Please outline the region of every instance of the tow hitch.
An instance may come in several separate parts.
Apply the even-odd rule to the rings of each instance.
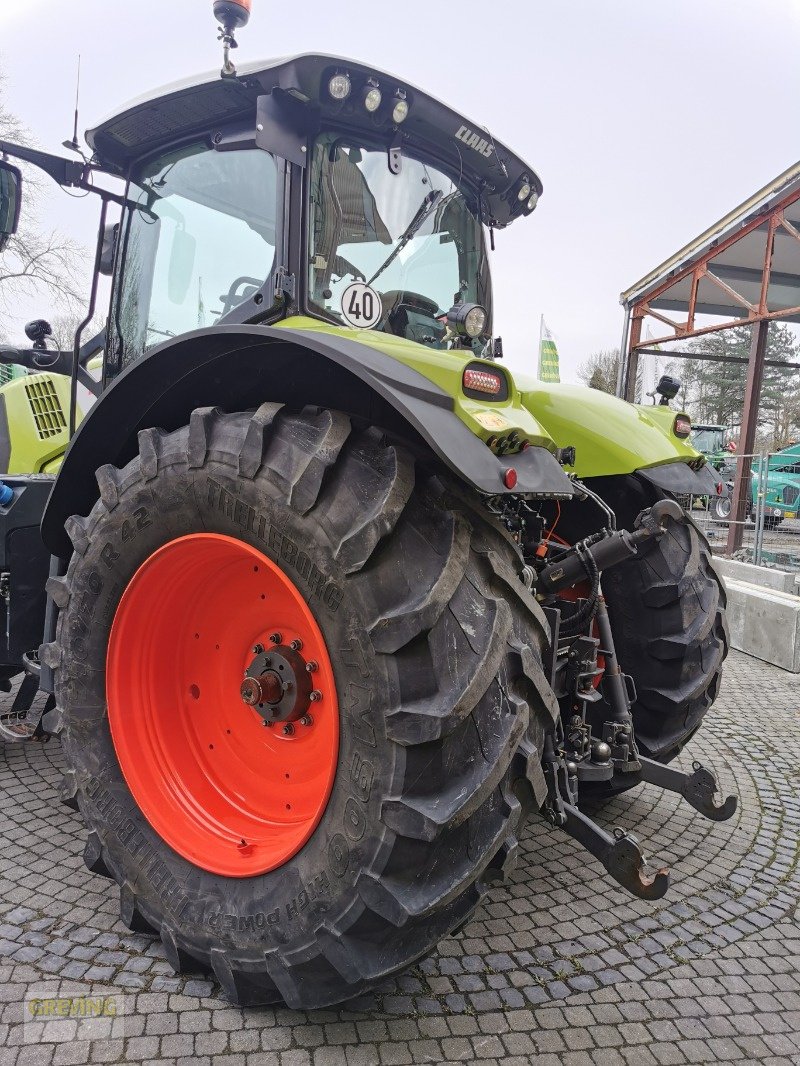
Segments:
[[[617,657],[609,616],[600,586],[600,572],[635,554],[646,540],[664,535],[671,522],[686,520],[682,510],[675,501],[664,500],[640,514],[633,532],[622,530],[587,539],[539,572],[536,587],[537,593],[553,596],[588,576],[594,583],[594,601],[578,601],[577,612],[564,622],[559,607],[544,607],[552,638],[551,678],[563,707],[557,735],[547,738],[543,762],[549,792],[543,810],[545,816],[588,849],[619,884],[639,898],[653,900],[663,897],[669,886],[669,868],[650,868],[635,836],[617,828],[610,834],[578,808],[581,783],[624,780],[626,786],[644,781],[682,796],[693,808],[714,822],[730,819],[737,809],[737,796],[721,797],[716,775],[695,761],[690,774],[642,756],[637,747],[631,708],[637,697],[631,676],[624,674]],[[601,699],[595,684],[600,675],[609,715],[597,736],[587,718],[587,707]],[[574,619],[579,618],[583,628],[594,626],[594,636],[575,632]]]
[[[691,775],[655,761],[639,756],[642,765],[640,779],[681,795],[691,806],[710,820],[725,821],[732,817],[737,808],[737,796],[729,795],[722,803],[717,803],[715,797],[719,795],[719,786],[715,775],[697,761],[693,762]]]

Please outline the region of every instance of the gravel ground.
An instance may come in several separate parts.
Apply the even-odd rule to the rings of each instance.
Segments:
[[[740,793],[738,814],[728,823],[707,822],[671,795],[643,785],[596,814],[603,824],[634,828],[649,855],[673,866],[673,885],[666,898],[652,905],[632,899],[606,878],[600,866],[563,834],[537,822],[527,829],[510,887],[494,890],[477,918],[413,970],[341,1009],[305,1013],[279,1009],[240,1010],[225,1003],[214,983],[202,975],[174,976],[157,941],[131,933],[119,923],[116,886],[87,872],[82,863],[83,833],[78,817],[57,801],[62,757],[57,741],[0,748],[0,791],[5,819],[0,880],[0,1065],[21,1066],[99,1062],[223,1063],[227,1066],[387,1066],[409,1063],[499,1063],[522,1066],[706,1063],[729,1061],[800,1064],[800,774],[800,727],[796,676],[733,652],[712,719],[683,756],[686,767],[696,758],[716,767],[724,788]],[[60,1010],[56,997],[72,997],[70,1011],[99,1003],[109,1017],[44,1019],[31,1011]]]

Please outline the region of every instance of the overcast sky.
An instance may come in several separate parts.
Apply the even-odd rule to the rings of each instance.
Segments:
[[[534,370],[541,313],[560,344],[563,379],[573,379],[576,366],[594,350],[618,345],[623,325],[618,293],[798,159],[800,120],[800,0],[545,0],[444,3],[440,0],[396,0],[392,3],[253,0],[251,24],[240,33],[240,61],[313,50],[348,55],[402,75],[489,129],[535,165],[545,188],[535,215],[498,234],[493,266],[497,326],[511,368]],[[8,105],[47,148],[55,150],[71,132],[76,56],[82,54],[81,129],[88,127],[117,106],[147,89],[220,64],[211,0],[72,0],[0,0],[0,59]],[[47,219],[90,245],[94,238],[97,206],[93,198],[77,202],[53,186]],[[11,336],[20,336],[19,322],[2,324]],[[47,306],[30,309],[46,316]]]

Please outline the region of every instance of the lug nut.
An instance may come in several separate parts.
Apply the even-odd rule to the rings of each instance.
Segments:
[[[282,731],[284,736],[291,736],[294,732],[294,726],[290,723],[287,722],[283,727]]]
[[[316,661],[311,660],[307,662],[305,668],[307,672],[312,673],[318,669],[318,665]]]
[[[290,648],[296,652],[302,651],[303,644],[300,639],[293,639],[290,643]]]
[[[253,654],[256,655],[262,654],[264,651],[264,646],[258,643],[253,646],[252,651]]]
[[[313,719],[310,715],[306,714],[300,718],[301,724],[305,726],[311,726],[313,723]]]
[[[276,633],[271,634],[269,638],[270,642],[276,645],[280,644],[282,640],[281,634],[276,632]]]
[[[322,700],[322,693],[318,690],[314,689],[309,696],[310,701],[315,702]]]

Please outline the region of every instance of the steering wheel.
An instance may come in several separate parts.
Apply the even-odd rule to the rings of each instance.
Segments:
[[[227,293],[219,297],[222,303],[221,317],[259,290],[264,283],[264,280],[242,275],[232,283]],[[240,295],[238,291],[241,288],[245,288]]]
[[[381,295],[383,306],[383,314],[379,323],[375,328],[384,330],[398,336],[424,343],[426,338],[417,335],[421,325],[410,322],[408,312],[412,311],[429,318],[434,341],[439,333],[443,334],[443,330],[437,320],[440,313],[437,302],[421,294],[404,290],[390,290]]]

